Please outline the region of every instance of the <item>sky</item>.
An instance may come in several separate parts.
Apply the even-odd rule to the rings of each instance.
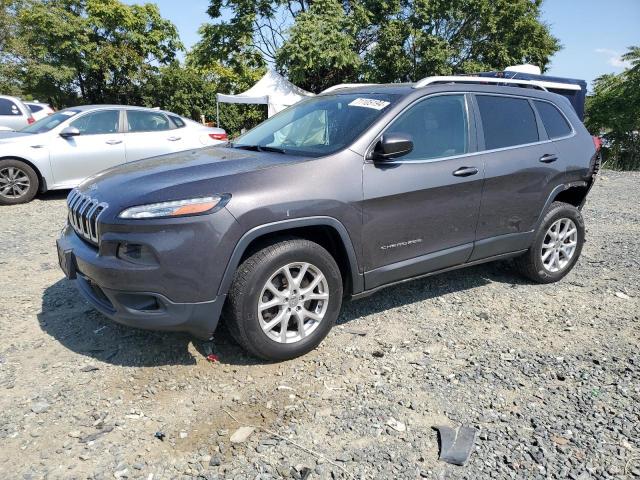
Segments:
[[[593,79],[605,73],[620,73],[625,66],[620,57],[631,45],[640,45],[640,0],[546,0],[543,5],[542,19],[550,26],[552,34],[558,38],[563,48],[552,57],[547,73],[552,75],[583,79],[590,85]],[[201,24],[210,21],[206,13],[210,0],[150,0],[158,5],[163,16],[173,22],[177,27],[184,45],[189,48],[200,39],[197,31]],[[141,0],[125,0],[125,3],[145,3]]]

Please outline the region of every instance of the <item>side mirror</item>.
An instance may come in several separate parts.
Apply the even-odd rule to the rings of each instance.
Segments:
[[[414,147],[413,142],[410,136],[403,134],[394,134],[386,135],[385,133],[375,147],[372,156],[374,161],[384,162],[410,153]]]
[[[80,134],[80,132],[78,128],[74,127],[65,127],[60,133],[59,135],[64,138],[68,138],[81,135]]]

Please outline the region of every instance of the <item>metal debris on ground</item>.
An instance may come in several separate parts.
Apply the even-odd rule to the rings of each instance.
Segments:
[[[344,332],[347,333],[363,337],[367,335],[367,332],[363,330],[362,330],[346,328],[345,327]]]
[[[475,439],[478,432],[476,428],[465,426],[461,426],[456,429],[445,425],[440,425],[433,427],[438,431],[440,440],[440,452],[439,459],[448,463],[461,466],[465,465],[469,459],[474,446]]]

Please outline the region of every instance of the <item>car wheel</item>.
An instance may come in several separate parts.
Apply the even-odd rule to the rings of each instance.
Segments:
[[[268,360],[286,360],[302,355],[314,349],[326,336],[334,324],[340,311],[343,291],[340,270],[331,254],[318,244],[304,239],[290,238],[271,243],[258,250],[243,261],[236,272],[224,309],[223,316],[230,333],[240,345],[253,355]]]
[[[38,177],[34,170],[28,165],[22,161],[9,159],[7,160],[0,160],[0,205],[10,205],[24,203],[31,201],[37,193],[39,185]]]
[[[528,278],[538,283],[550,283],[558,281],[568,274],[576,263],[583,247],[585,236],[584,220],[579,210],[572,205],[560,202],[553,202],[545,215],[535,236],[533,244],[527,252],[515,261],[520,271]]]

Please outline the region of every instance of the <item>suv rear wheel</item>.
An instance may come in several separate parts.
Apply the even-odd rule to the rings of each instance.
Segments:
[[[560,280],[573,268],[581,252],[584,243],[585,233],[584,221],[579,210],[572,205],[560,202],[555,202],[551,205],[539,227],[532,246],[524,255],[515,260],[519,269],[525,276],[538,283],[552,283]]]
[[[24,203],[31,201],[37,193],[39,184],[38,177],[34,170],[27,164],[19,160],[8,159],[4,160],[0,160],[0,205],[10,205]]]
[[[267,360],[285,360],[305,354],[315,348],[326,336],[337,319],[341,307],[343,290],[340,270],[333,257],[320,245],[304,239],[290,238],[267,245],[244,260],[237,271],[229,293],[224,312],[225,321],[232,335],[239,344],[253,355]]]

